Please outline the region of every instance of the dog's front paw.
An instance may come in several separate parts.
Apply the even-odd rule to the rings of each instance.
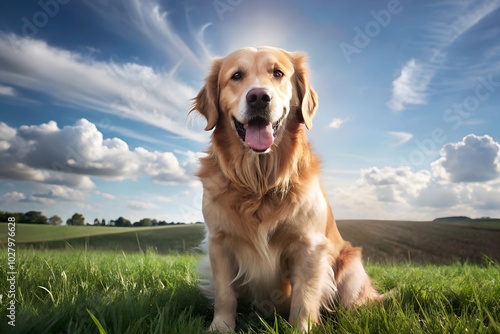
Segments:
[[[229,318],[215,317],[211,324],[209,328],[209,331],[215,332],[213,331],[224,332],[232,332],[235,328],[235,320]]]
[[[302,319],[301,321],[297,322],[296,321],[295,327],[302,333],[309,333],[312,328],[312,323],[306,319]]]

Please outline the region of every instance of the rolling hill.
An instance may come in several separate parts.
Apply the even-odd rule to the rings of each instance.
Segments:
[[[410,261],[416,263],[429,263],[444,264],[468,261],[474,263],[484,262],[485,257],[500,262],[500,224],[494,223],[484,225],[429,222],[362,220],[339,220],[337,224],[343,237],[354,245],[363,247],[364,260],[376,263]],[[29,225],[17,224],[16,243],[17,248],[51,249],[82,248],[111,251],[137,252],[153,249],[159,253],[165,253],[193,251],[203,238],[204,225],[188,225],[134,228],[99,227],[85,226],[80,227],[68,226]],[[5,247],[7,224],[0,224],[0,247]]]

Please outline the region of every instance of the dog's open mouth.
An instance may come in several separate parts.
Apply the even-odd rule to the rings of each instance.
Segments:
[[[245,124],[239,122],[233,117],[234,124],[237,132],[242,141],[246,143],[250,148],[256,152],[266,152],[273,144],[277,134],[277,131],[284,117],[273,123],[261,117],[254,117]]]

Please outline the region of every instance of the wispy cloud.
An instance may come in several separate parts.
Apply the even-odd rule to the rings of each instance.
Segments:
[[[101,196],[107,199],[112,200],[116,198],[117,197],[111,194],[107,193],[106,193],[99,191],[96,190],[95,193],[96,194]]]
[[[393,144],[391,144],[395,147],[400,146],[411,140],[413,137],[414,136],[410,133],[406,132],[387,132],[387,133],[391,138],[393,140]]]
[[[335,118],[329,123],[328,127],[333,129],[337,129],[341,127],[344,123],[348,121],[348,118]]]
[[[120,126],[112,125],[105,121],[100,124],[96,124],[98,128],[101,128],[105,132],[109,131],[120,135],[120,137],[124,137],[123,136],[139,140],[145,142],[157,144],[165,144],[165,142],[161,140],[140,132],[136,131]]]
[[[441,14],[444,14],[443,20],[430,25],[430,31],[435,40],[434,47],[438,49],[443,49],[449,46],[461,37],[465,33],[486,17],[495,11],[500,7],[500,0],[490,0],[482,1],[470,0],[468,1],[453,1],[445,2],[443,10]]]
[[[168,71],[156,70],[151,67],[132,63],[121,63],[97,61],[89,56],[51,46],[43,41],[10,35],[0,34],[0,80],[5,83],[21,87],[48,95],[56,102],[72,106],[87,108],[148,124],[187,138],[199,141],[207,140],[204,136],[187,128],[186,117],[191,98],[195,95],[197,90],[182,81],[176,74],[175,68]],[[37,54],[37,61],[33,63],[32,54]]]
[[[158,201],[165,202],[173,202],[173,198],[171,197],[163,196],[159,196],[156,198]]]
[[[12,96],[16,96],[16,93],[13,87],[5,86],[1,86],[0,84],[0,95]]]
[[[392,109],[398,111],[404,110],[408,104],[417,105],[426,103],[427,93],[427,88],[434,74],[433,70],[428,68],[422,63],[414,59],[410,59],[402,69],[400,75],[392,82],[392,96],[387,105]]]
[[[410,105],[419,105],[427,103],[430,87],[434,77],[442,70],[451,70],[455,75],[459,73],[462,77],[457,81],[451,83],[455,89],[461,87],[460,82],[464,82],[464,76],[472,78],[500,70],[500,61],[496,55],[494,59],[480,59],[474,58],[467,62],[465,69],[463,55],[457,64],[451,63],[448,54],[451,46],[460,41],[462,36],[472,31],[474,27],[491,14],[500,8],[500,0],[486,1],[471,1],[449,1],[432,6],[442,9],[436,11],[439,15],[434,22],[424,29],[421,39],[417,42],[423,52],[422,56],[409,59],[398,76],[392,83],[392,93],[387,105],[392,109],[398,111],[404,110]],[[450,86],[449,82],[445,81],[439,85]],[[485,50],[486,55],[492,53]]]
[[[127,27],[131,27],[134,32],[138,32],[144,36],[149,41],[151,45],[160,50],[174,63],[184,63],[187,69],[193,68],[198,71],[205,68],[206,62],[212,56],[209,50],[205,45],[203,41],[203,34],[208,25],[208,23],[197,29],[190,27],[189,38],[185,38],[179,34],[173,26],[169,17],[170,15],[162,6],[158,0],[139,0],[109,1],[105,0],[103,1],[89,1],[87,4],[100,15],[110,24],[115,26],[121,31]]]
[[[159,206],[154,204],[150,202],[140,201],[136,200],[132,200],[127,203],[127,205],[130,209],[137,210],[142,210],[159,208]]]

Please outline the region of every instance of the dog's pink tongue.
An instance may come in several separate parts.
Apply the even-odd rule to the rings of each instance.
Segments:
[[[257,151],[264,151],[271,147],[273,143],[274,139],[272,126],[272,122],[267,122],[264,120],[251,120],[245,127],[246,131],[245,138],[245,142],[253,149]]]

